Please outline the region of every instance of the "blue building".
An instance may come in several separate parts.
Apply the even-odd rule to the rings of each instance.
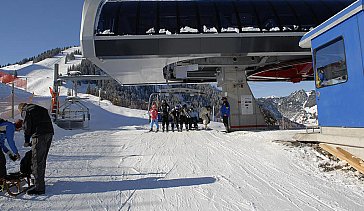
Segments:
[[[314,69],[317,95],[317,99],[319,123],[320,127],[327,127],[331,129],[335,127],[346,128],[364,128],[364,30],[364,0],[358,0],[331,18],[303,36],[300,42],[300,46],[306,48],[311,47],[312,51]]]

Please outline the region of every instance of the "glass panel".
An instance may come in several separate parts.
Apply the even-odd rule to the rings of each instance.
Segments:
[[[118,31],[118,35],[135,35],[136,33],[136,26],[137,10],[137,6],[138,2],[128,1],[124,1],[126,2],[122,2],[119,15],[119,21],[118,25],[119,27]]]
[[[256,1],[252,1],[255,6],[256,10],[257,10],[261,25],[263,31],[280,31],[279,24],[279,22],[272,9],[268,2],[264,0],[254,0]]]
[[[238,0],[234,1],[230,0],[217,0],[211,1],[198,0],[194,1],[124,1],[120,2],[112,1],[105,3],[101,10],[95,32],[96,35],[128,35],[137,34],[141,35],[148,34],[202,33],[261,31],[308,31],[331,17],[336,13],[353,2],[354,0],[287,0],[283,1],[267,0]]]
[[[96,30],[96,35],[113,35],[117,34],[117,26],[116,28],[117,22],[117,18],[120,5],[120,3],[116,2],[110,2],[105,4],[102,8]]]
[[[157,2],[153,1],[152,2],[148,1],[149,2],[140,2],[140,12],[139,19],[138,30],[137,30],[139,35],[151,34],[155,34],[156,33],[157,25]]]
[[[331,11],[331,12],[335,12],[336,13],[342,9],[342,7],[338,1],[336,0],[325,0],[323,1],[319,0],[328,7]],[[339,8],[341,9],[338,9]]]
[[[309,1],[308,0],[306,4],[303,0],[291,0],[286,2],[291,5],[291,6],[296,14],[298,19],[298,23],[300,23],[300,31],[308,31],[312,29],[318,25],[317,20],[316,22],[316,17],[313,13],[311,8],[316,7],[317,6],[309,6],[312,2],[319,1],[317,0],[313,0]],[[325,13],[325,8],[321,7],[318,9],[321,10],[321,13]]]
[[[218,10],[218,12],[220,20],[221,27],[220,31],[223,32],[234,32],[239,33],[239,26],[237,18],[237,15],[234,7],[233,2],[229,1],[220,1],[216,3]]]
[[[254,7],[253,7],[249,1],[237,1],[236,3],[236,7],[239,15],[241,26],[241,31],[243,32],[256,31],[260,31],[259,23],[258,18],[256,15]]]
[[[311,11],[313,11],[314,15],[315,18],[316,16],[315,26],[313,26],[313,27],[317,26],[322,23],[333,15],[327,6],[324,5],[321,1],[317,0],[304,0],[304,1]]]
[[[334,0],[323,0],[325,1],[321,1],[330,9],[331,13],[331,17],[332,16],[337,13],[343,9],[347,6],[354,2],[354,0],[350,2],[346,1]]]
[[[159,15],[160,15],[159,29],[158,33],[161,34],[174,34],[179,33],[179,29],[177,23],[177,6],[175,1],[160,1]]]
[[[196,3],[191,1],[186,1],[188,2],[179,2],[178,5],[179,16],[180,28],[180,33],[198,33],[199,31],[198,21],[197,14],[197,7]]]
[[[270,0],[270,3],[273,5],[274,9],[276,12],[280,21],[282,28],[283,31],[297,31],[299,28],[299,23],[295,15],[295,14],[289,5],[284,1],[278,1]]]
[[[333,41],[324,46],[319,48],[314,51],[316,82],[316,87],[319,88],[333,85],[346,82],[348,78],[345,53],[344,42],[342,38]]]
[[[198,1],[198,6],[200,17],[200,22],[202,29],[203,33],[217,33],[218,31],[218,21],[216,16],[216,12],[215,8],[214,3],[205,1],[200,1],[199,3]]]

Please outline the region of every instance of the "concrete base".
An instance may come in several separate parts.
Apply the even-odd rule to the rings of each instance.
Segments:
[[[261,125],[262,126],[256,125],[251,125],[253,126],[246,125],[244,126],[234,126],[230,127],[230,131],[258,131],[275,130],[279,130],[279,126]]]
[[[321,133],[300,133],[295,135],[293,139],[297,141],[304,142],[309,142],[326,143],[335,146],[340,147],[361,159],[364,160],[364,128],[349,128],[327,127],[321,127]]]

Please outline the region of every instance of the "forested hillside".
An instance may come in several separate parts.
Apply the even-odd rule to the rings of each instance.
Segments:
[[[172,106],[183,104],[187,104],[195,106],[196,108],[209,105],[215,107],[215,115],[218,112],[220,103],[220,91],[209,84],[192,84],[170,85],[159,85],[137,86],[123,86],[114,80],[99,82],[91,82],[87,90],[87,92],[94,95],[98,95],[99,87],[102,91],[101,94],[101,98],[109,100],[115,105],[138,109],[148,109],[148,101],[151,94],[157,92],[161,89],[180,87],[186,88],[197,89],[203,92],[205,95],[193,96],[182,94],[168,95],[170,96],[161,95],[159,100],[164,99]],[[80,65],[71,66],[67,71],[79,71],[83,74],[105,74],[104,72],[98,69],[88,60],[83,60]]]
[[[180,87],[200,90],[206,94],[198,96],[192,96],[179,94],[166,96],[162,94],[158,100],[166,99],[171,106],[187,104],[195,107],[196,108],[209,105],[215,107],[215,117],[219,117],[220,100],[222,92],[210,84],[196,84],[164,85],[132,86],[123,86],[113,79],[109,81],[99,82],[83,82],[89,84],[87,90],[88,93],[98,96],[100,87],[101,89],[101,98],[109,100],[115,105],[137,109],[142,109],[147,110],[149,97],[153,93],[157,92],[161,89]],[[292,128],[303,127],[303,124],[310,124],[316,120],[317,116],[314,110],[313,113],[306,112],[307,109],[313,107],[315,103],[314,91],[309,95],[302,90],[300,90],[286,97],[266,98],[260,98],[256,100],[263,113],[268,124],[272,125],[277,124],[282,125],[286,128]],[[71,66],[67,71],[79,71],[83,74],[105,74],[103,71],[98,69],[89,60],[83,60],[80,65]]]

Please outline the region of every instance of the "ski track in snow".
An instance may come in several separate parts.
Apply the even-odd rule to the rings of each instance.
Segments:
[[[142,130],[124,129],[104,131],[86,131],[55,141],[52,146],[48,161],[47,174],[47,194],[42,198],[23,195],[16,199],[2,198],[1,210],[9,210],[12,204],[19,204],[19,210],[183,210],[328,210],[346,210],[350,207],[354,210],[360,210],[364,205],[362,201],[363,192],[353,193],[347,187],[331,183],[300,165],[297,160],[291,160],[282,146],[270,142],[269,138],[270,134],[283,133],[295,134],[291,131],[267,132],[222,133],[215,130],[207,131],[195,131],[146,133]],[[20,206],[25,199],[27,207]]]
[[[211,123],[212,130],[149,133],[144,111],[116,107],[107,101],[102,101],[99,108],[97,97],[87,96],[86,104],[91,110],[91,122],[89,130],[66,131],[56,127],[56,132],[47,161],[46,182],[47,188],[45,196],[35,196],[21,195],[15,199],[2,194],[0,198],[0,210],[147,210],[318,210],[363,210],[364,184],[359,181],[353,182],[341,175],[321,172],[312,160],[305,160],[300,156],[300,148],[291,148],[278,144],[273,140],[290,140],[297,131],[273,131],[224,133],[219,131],[223,128],[222,123]],[[37,66],[27,66],[31,68],[40,67],[26,74],[31,77],[29,91],[45,96],[49,95],[48,87],[52,82],[52,72],[48,70],[56,61],[63,63],[63,56],[43,61]],[[19,162],[7,162],[9,172],[19,169]],[[28,150],[21,147],[23,141],[16,141],[22,155]],[[64,72],[69,65],[62,64],[60,72]],[[16,140],[22,140],[22,134],[16,133]],[[46,100],[38,97],[34,97],[36,102]],[[26,66],[22,72],[27,71]]]

